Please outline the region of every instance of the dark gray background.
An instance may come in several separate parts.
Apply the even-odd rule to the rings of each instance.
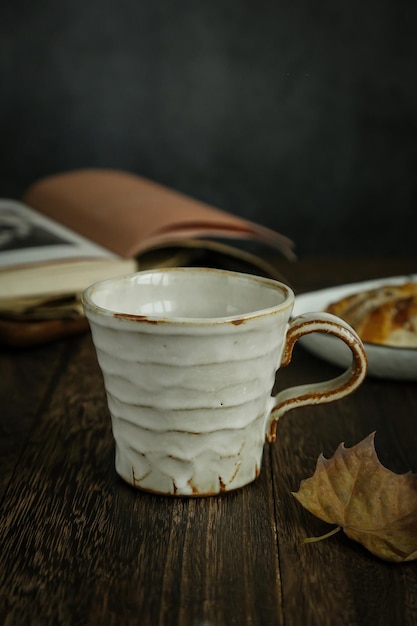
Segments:
[[[232,1],[180,0],[71,0],[3,1],[0,11],[1,59],[0,123],[1,127],[0,196],[18,198],[28,184],[42,176],[69,169],[92,166],[118,168],[143,174],[219,207],[275,228],[295,239],[299,256],[332,254],[406,256],[416,254],[417,41],[417,0]]]

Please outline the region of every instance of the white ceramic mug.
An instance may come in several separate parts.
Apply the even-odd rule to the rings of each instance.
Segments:
[[[142,272],[97,283],[89,287],[83,294],[83,303],[104,379],[116,448],[115,470],[126,481],[137,488],[162,494],[189,496],[212,495],[242,487],[255,479],[260,473],[264,441],[275,441],[277,420],[292,408],[334,401],[351,393],[363,382],[367,369],[366,353],[357,334],[341,320],[326,313],[302,314],[289,322],[295,297],[292,290],[284,284],[270,279],[232,272],[202,268],[173,268]],[[313,332],[331,333],[342,339],[352,351],[352,364],[343,374],[329,381],[289,388],[271,397],[277,370],[290,361],[293,345],[300,336]]]

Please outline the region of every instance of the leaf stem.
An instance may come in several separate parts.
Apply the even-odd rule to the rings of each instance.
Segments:
[[[306,544],[318,542],[326,539],[332,536],[341,530],[343,528],[340,526],[338,526],[333,529],[327,533],[321,536],[317,537],[310,537],[303,539],[300,543],[300,545],[306,545]]]

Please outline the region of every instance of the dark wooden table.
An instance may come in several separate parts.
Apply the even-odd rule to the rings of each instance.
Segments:
[[[317,625],[417,625],[417,562],[394,564],[381,561],[340,532],[324,542],[300,546],[302,538],[325,533],[330,527],[303,509],[291,494],[313,472],[319,453],[331,456],[342,441],[349,447],[376,430],[376,448],[382,462],[395,472],[417,471],[417,383],[368,379],[354,395],[331,405],[298,409],[284,417],[278,426],[278,441],[266,446],[261,476],[251,485],[225,496],[202,499],[177,499],[141,493],[123,483],[115,474],[111,428],[101,379],[89,333],[33,349],[0,351],[0,534],[0,622],[5,625],[179,625],[184,626],[279,625],[294,626]],[[279,261],[279,266],[297,292],[357,280],[417,271],[417,259],[389,261],[302,260],[292,265]],[[292,364],[280,373],[280,385],[334,376],[336,369],[298,348]]]

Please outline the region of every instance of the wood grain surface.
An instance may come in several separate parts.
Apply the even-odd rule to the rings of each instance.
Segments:
[[[302,538],[326,533],[329,527],[302,508],[290,492],[297,490],[301,480],[311,475],[320,452],[330,457],[342,441],[349,447],[376,430],[376,449],[382,462],[395,472],[417,471],[417,383],[368,379],[355,394],[337,403],[295,410],[282,418],[277,427],[277,443],[266,444],[261,475],[253,484],[224,496],[197,499],[161,497],[141,492],[123,483],[115,473],[112,433],[102,380],[90,338],[87,334],[24,350],[3,349],[0,353],[0,623],[6,625],[131,625],[228,626],[232,625],[339,626],[417,625],[417,562],[394,564],[381,561],[340,532],[324,542],[300,546]],[[317,260],[278,265],[298,292],[344,282],[416,271],[417,261],[337,261]],[[277,388],[332,377],[337,369],[296,347],[292,364],[278,373]]]

